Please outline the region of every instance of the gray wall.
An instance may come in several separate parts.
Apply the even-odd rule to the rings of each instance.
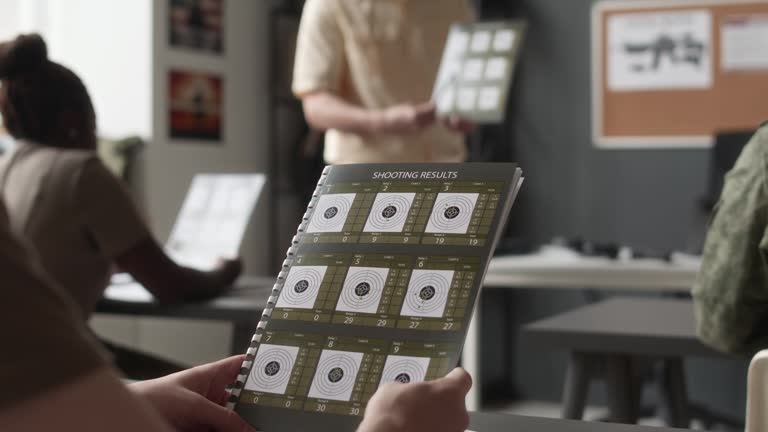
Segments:
[[[527,178],[522,194],[530,234],[534,240],[548,240],[553,234],[578,235],[600,241],[617,241],[635,246],[659,249],[681,248],[685,246],[696,199],[705,192],[708,154],[705,150],[598,150],[591,145],[591,0],[522,0],[530,26],[516,84],[515,115],[512,119],[514,144]]]
[[[659,251],[685,249],[702,218],[696,216],[696,200],[705,193],[709,153],[705,150],[598,150],[591,146],[591,0],[517,0],[516,6],[529,21],[529,30],[514,89],[513,115],[510,120],[515,156],[527,174],[518,205],[513,210],[518,220],[516,230],[535,243],[547,241],[554,235],[579,236],[595,241],[614,242]],[[487,380],[522,397],[554,400],[559,398],[565,364],[565,355],[531,352],[521,345],[510,359],[497,349],[507,342],[518,343],[515,333],[488,331],[484,354]],[[485,329],[498,329],[526,322],[583,304],[587,301],[583,294],[560,290],[514,290],[506,294],[490,291],[485,293],[486,317]],[[718,405],[736,414],[741,414],[744,397],[744,365],[720,361],[692,361],[689,368],[689,387],[694,398]],[[513,375],[503,377],[510,366]],[[506,308],[498,305],[506,298]]]

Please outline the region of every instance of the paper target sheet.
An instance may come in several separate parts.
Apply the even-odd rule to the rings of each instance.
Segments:
[[[443,54],[441,64],[434,87],[432,99],[440,116],[458,115],[463,118],[478,123],[499,123],[504,121],[509,90],[514,73],[514,68],[525,31],[525,24],[521,21],[499,21],[497,22],[480,22],[469,24],[455,24],[450,31]]]
[[[326,167],[290,247],[257,330],[246,353],[246,359],[229,403],[238,413],[260,430],[281,432],[308,429],[354,431],[365,413],[367,402],[381,385],[392,383],[406,384],[439,378],[456,366],[489,259],[502,231],[522,179],[522,171],[514,164],[375,164]],[[469,49],[507,48],[515,37],[489,35],[468,39]]]

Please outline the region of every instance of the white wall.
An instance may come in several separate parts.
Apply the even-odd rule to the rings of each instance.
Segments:
[[[167,238],[193,176],[201,172],[265,172],[268,164],[267,140],[268,136],[268,1],[226,1],[225,6],[225,56],[215,57],[168,49],[167,1],[153,2],[153,139],[144,156],[145,183],[143,197],[156,234],[163,240]],[[220,146],[195,142],[172,141],[168,138],[167,73],[171,68],[218,73],[224,77],[223,141]],[[215,323],[190,320],[157,320],[141,319],[136,328],[136,337],[141,348],[184,364],[197,364],[221,358],[229,353],[231,341],[231,326],[227,323]],[[262,195],[243,244],[242,253],[247,274],[273,274],[266,266],[268,258],[267,198]]]
[[[142,159],[140,194],[154,232],[162,242],[166,239],[194,174],[201,172],[266,172],[268,160],[268,1],[225,1],[225,56],[217,57],[172,50],[168,48],[167,0],[138,0],[116,1],[94,0],[0,0],[0,40],[6,40],[21,32],[39,32],[47,39],[51,58],[73,69],[87,84],[97,111],[100,134],[107,136],[140,135],[149,142]],[[128,318],[116,316],[97,316],[92,322],[94,329],[103,336],[187,364],[197,364],[221,358],[229,353],[231,328],[228,323]],[[216,145],[169,141],[167,125],[167,73],[170,68],[206,71],[221,74],[224,79],[224,104],[223,143]],[[267,198],[262,196],[243,246],[243,256],[248,275],[277,273],[266,267],[268,256]]]
[[[153,2],[154,10],[153,74],[154,88],[153,141],[146,154],[146,188],[144,195],[148,211],[157,235],[163,240],[167,238],[186,191],[194,174],[201,172],[265,172],[267,168],[268,108],[268,1],[225,1],[225,54],[219,57],[168,49],[167,1]],[[170,68],[218,73],[224,77],[224,105],[223,142],[219,145],[169,140],[167,102],[167,74]],[[251,228],[244,242],[243,253],[247,274],[272,273],[265,266],[268,257],[267,238],[267,201],[264,195],[258,204]]]
[[[147,140],[152,134],[151,62],[151,7],[154,0],[107,1],[100,0],[0,0],[0,40],[7,40],[20,33],[37,32],[44,36],[48,45],[50,58],[72,69],[87,85],[96,109],[100,135],[108,137],[120,137],[128,135],[138,135]]]

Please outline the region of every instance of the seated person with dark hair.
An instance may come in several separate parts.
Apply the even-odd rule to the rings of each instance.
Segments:
[[[762,349],[768,348],[768,125],[764,125],[754,136],[743,150],[734,167],[726,176],[720,199],[716,207],[706,239],[701,270],[693,291],[693,295],[696,307],[697,329],[699,336],[704,342],[720,350],[734,354],[751,355]]]
[[[0,198],[7,204],[12,232],[30,241],[48,274],[71,295],[83,320],[89,319],[108,284],[115,264],[145,286],[160,302],[167,303],[208,299],[219,295],[229,288],[241,272],[240,260],[222,261],[216,270],[203,272],[180,266],[168,257],[154,238],[124,186],[103,164],[95,152],[97,142],[95,112],[86,88],[79,78],[67,68],[48,60],[46,44],[39,35],[28,35],[0,45],[0,111],[5,127],[16,140],[15,149],[0,158]],[[127,349],[107,344],[115,354],[118,365],[134,379],[143,379],[178,370],[178,366]]]
[[[71,294],[85,320],[89,318],[109,281],[113,264],[128,272],[154,294],[158,301],[168,303],[212,298],[226,290],[240,274],[241,266],[238,260],[225,261],[213,272],[201,272],[179,266],[170,259],[155,240],[124,186],[101,162],[95,151],[97,142],[95,112],[86,88],[77,76],[65,67],[48,60],[45,42],[38,35],[28,35],[0,45],[0,113],[7,129],[17,142],[16,150],[0,159],[0,195],[7,205],[13,232],[29,240],[41,259],[44,267],[57,283]]]
[[[137,431],[202,430],[242,432],[254,430],[237,415],[221,406],[228,397],[224,387],[238,376],[244,356],[238,356],[157,379],[125,386],[103,357],[81,318],[79,310],[66,291],[45,275],[33,252],[24,247],[10,231],[5,210],[0,200],[0,274],[4,275],[0,295],[0,340],[4,341],[0,355],[0,423],[3,431],[77,430],[81,432],[100,431]],[[471,386],[471,379],[463,370],[457,369],[444,378],[415,384],[389,384],[379,389],[369,403],[359,432],[412,432],[430,430],[445,432],[463,432],[469,420],[463,399]]]

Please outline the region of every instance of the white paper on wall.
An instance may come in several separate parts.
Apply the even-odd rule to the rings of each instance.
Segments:
[[[713,22],[711,12],[707,10],[686,10],[688,11],[628,13],[616,14],[608,17],[607,34],[607,45],[608,87],[614,91],[634,91],[668,89],[706,89],[713,85],[712,47],[713,43]]]
[[[734,16],[726,17],[721,26],[721,66],[724,71],[763,71],[768,70],[768,15],[763,13],[758,15]]]

